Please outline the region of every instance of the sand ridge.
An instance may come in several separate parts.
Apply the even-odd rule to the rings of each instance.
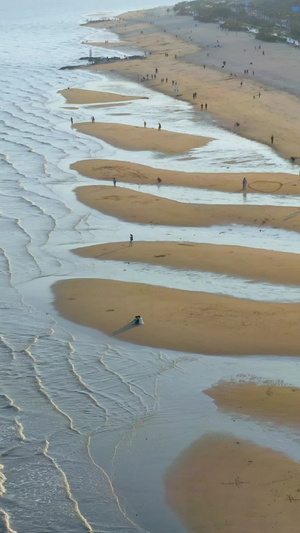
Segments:
[[[70,165],[70,168],[79,172],[80,174],[94,179],[111,181],[114,177],[119,183],[157,184],[157,178],[161,179],[161,185],[183,186],[208,189],[229,192],[242,192],[242,181],[245,176],[248,182],[247,194],[255,193],[259,193],[295,195],[300,195],[300,182],[299,177],[293,174],[281,173],[264,173],[260,172],[234,173],[215,173],[185,172],[153,168],[148,166],[139,164],[122,161],[115,161],[103,159],[91,159],[78,161]]]
[[[182,520],[188,531],[195,533],[201,531],[231,533],[273,532],[278,533],[285,531],[296,533],[299,527],[300,511],[299,501],[300,481],[299,464],[278,451],[262,447],[238,438],[226,438],[226,435],[209,435],[192,444],[188,449],[184,450],[167,471],[165,478],[166,494],[166,501]]]
[[[205,145],[213,139],[203,137],[196,135],[191,135],[174,132],[155,129],[147,127],[132,126],[124,124],[120,124],[92,122],[84,122],[74,124],[74,128],[83,133],[97,137],[112,145],[125,150],[146,150],[157,151],[167,153],[183,153]]]
[[[92,257],[101,260],[106,260],[130,262],[137,262],[170,267],[175,269],[192,270],[197,270],[240,277],[251,280],[294,285],[300,285],[300,256],[296,254],[279,252],[269,250],[249,248],[240,246],[206,244],[202,243],[157,241],[151,242],[135,241],[133,246],[129,246],[129,242],[115,242],[78,248],[72,251],[82,257]]]
[[[93,91],[84,89],[74,88],[70,88],[58,91],[66,100],[70,104],[88,104],[105,103],[112,102],[116,103],[146,98],[146,97],[131,96],[127,96],[114,93],[110,93],[98,91]]]
[[[205,354],[226,355],[279,355],[300,356],[300,332],[297,317],[300,311],[300,304],[291,303],[287,304],[252,301],[215,294],[188,291],[138,283],[96,279],[71,279],[56,283],[53,287],[55,298],[55,304],[62,314],[70,320],[102,331],[111,336],[134,343],[165,349]],[[131,322],[136,315],[141,315],[145,322],[143,326],[133,327]]]
[[[240,381],[232,382],[222,381],[204,392],[213,399],[216,405],[222,410],[238,414],[244,414],[249,415],[253,418],[275,423],[300,427],[299,399],[300,395],[300,388],[292,386],[286,386],[273,382],[263,383],[252,381]]]
[[[291,207],[252,205],[219,205],[187,204],[124,188],[95,185],[96,186],[85,186],[74,189],[79,201],[110,216],[114,216],[122,220],[144,224],[192,227],[208,227],[214,225],[228,225],[232,224],[251,225],[259,228],[266,226],[300,232],[300,208]]]

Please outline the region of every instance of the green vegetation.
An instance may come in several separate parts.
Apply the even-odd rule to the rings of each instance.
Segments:
[[[191,0],[193,1],[181,2],[175,5],[174,10],[178,15],[193,15],[195,19],[204,22],[215,22],[220,23],[223,28],[233,31],[242,31],[250,27],[258,29],[260,37],[260,39],[272,42],[284,40],[285,36],[300,40],[300,0],[247,0],[243,2],[236,1],[204,0]],[[299,11],[294,10],[299,6]]]
[[[262,32],[257,33],[255,37],[256,39],[267,42],[286,42],[286,39],[282,37],[275,35],[271,33],[264,32],[260,31]]]

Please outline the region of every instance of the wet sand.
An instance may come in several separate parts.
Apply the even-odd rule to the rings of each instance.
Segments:
[[[75,189],[78,200],[85,204],[106,214],[127,221],[143,224],[149,224],[190,227],[208,227],[214,225],[225,225],[236,224],[249,225],[258,227],[267,226],[300,232],[300,209],[293,207],[261,206],[249,205],[220,205],[186,204],[119,187],[95,186],[86,186]]]
[[[254,382],[248,382],[244,381],[238,382],[230,382],[222,381],[213,387],[204,391],[209,396],[213,399],[216,405],[222,410],[238,414],[244,414],[249,415],[253,418],[275,423],[300,427],[300,416],[299,407],[300,389],[296,387],[286,386],[272,382],[261,384]]]
[[[180,36],[179,30],[175,36],[174,24],[180,27],[181,20],[165,9],[123,14],[119,20],[96,23],[89,25],[98,28],[107,28],[116,33],[131,46],[136,46],[147,53],[147,58],[128,61],[120,61],[110,64],[97,65],[88,68],[100,71],[118,72],[135,81],[145,79],[141,82],[149,87],[192,103],[199,110],[203,104],[208,103],[208,112],[218,119],[223,126],[245,137],[271,146],[287,158],[300,156],[298,142],[298,117],[300,117],[300,102],[297,97],[284,91],[284,76],[281,89],[274,89],[271,82],[277,78],[281,68],[276,63],[276,53],[272,60],[272,69],[267,81],[263,82],[251,75],[246,80],[242,70],[246,68],[251,69],[251,60],[241,47],[239,63],[240,76],[223,71],[220,59],[212,69],[210,64],[205,42],[190,41],[190,31],[195,31],[195,22],[191,17],[185,18],[185,34]],[[226,48],[226,58],[227,66],[231,64],[231,59],[236,43],[235,32],[221,34],[227,43],[232,42],[233,46]],[[217,35],[221,32],[217,30],[215,38],[211,37],[214,42],[212,46],[216,46]],[[290,71],[292,76],[293,65],[285,58],[290,67]],[[260,45],[252,40],[253,53],[255,44]],[[156,79],[151,78],[155,73],[158,68]],[[193,92],[197,92],[197,99],[193,98]],[[273,134],[274,144],[270,143]],[[173,92],[177,86],[179,91]],[[209,65],[204,69],[205,62]],[[176,86],[171,81],[176,81]]]
[[[299,527],[300,512],[299,499],[300,481],[299,464],[283,454],[268,448],[260,447],[250,442],[219,435],[201,439],[193,444],[178,457],[165,476],[166,494],[166,501],[179,517],[190,532],[197,533],[201,531],[209,532],[239,533],[270,532],[281,533],[285,531],[296,533]]]
[[[121,161],[95,159],[78,161],[69,167],[79,172],[80,174],[94,179],[111,181],[114,177],[120,183],[156,184],[159,177],[162,181],[162,185],[182,186],[200,188],[229,192],[241,192],[242,188],[242,181],[245,176],[248,182],[247,193],[259,193],[295,195],[300,195],[300,181],[298,176],[292,174],[278,173],[203,173],[181,172],[154,168],[144,165]]]
[[[154,128],[133,126],[121,124],[83,122],[74,124],[74,128],[83,133],[97,137],[112,145],[125,150],[151,150],[167,153],[183,153],[189,151],[194,148],[200,147],[205,145],[213,139],[194,135],[190,135],[174,132],[155,129]]]
[[[300,304],[289,304],[258,302],[201,292],[194,292],[137,283],[96,279],[71,279],[54,284],[55,304],[63,316],[74,322],[100,330],[113,337],[133,343],[165,349],[196,353],[227,355],[281,355],[300,356],[300,331],[297,317],[300,311]],[[144,318],[144,325],[132,327],[131,322],[137,314]]]
[[[237,246],[205,244],[182,242],[139,242],[135,241],[132,247],[126,242],[115,242],[75,249],[73,252],[82,257],[90,257],[105,260],[132,262],[137,262],[170,267],[175,269],[196,270],[246,278],[252,280],[284,284],[300,285],[300,272],[299,267],[300,257],[296,254]]]

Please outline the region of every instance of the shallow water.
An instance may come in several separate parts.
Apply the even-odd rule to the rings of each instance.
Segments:
[[[299,385],[298,360],[260,357],[246,358],[221,358],[159,350],[124,343],[88,328],[80,327],[61,318],[53,307],[52,282],[71,277],[100,277],[156,283],[168,286],[184,285],[186,289],[207,290],[269,301],[299,301],[299,288],[253,283],[245,280],[194,272],[181,272],[139,264],[127,265],[81,259],[70,252],[78,246],[124,240],[133,232],[136,240],[169,240],[242,245],[300,253],[300,240],[297,234],[281,230],[237,226],[204,228],[150,227],[125,223],[92,210],[77,202],[74,191],[75,186],[94,182],[69,171],[69,164],[79,159],[100,157],[138,162],[161,168],[208,171],[216,166],[221,171],[229,166],[234,173],[241,169],[299,172],[269,149],[220,130],[208,115],[199,115],[187,104],[150,91],[140,84],[126,82],[118,76],[111,77],[80,71],[59,71],[60,66],[76,63],[88,49],[81,42],[93,36],[93,31],[80,26],[81,2],[59,5],[50,2],[47,11],[29,11],[37,5],[31,0],[23,5],[21,19],[5,0],[0,11],[2,109],[0,113],[1,151],[0,163],[1,227],[0,277],[1,281],[0,380],[1,461],[5,478],[1,479],[0,530],[20,533],[102,531],[184,532],[184,528],[164,503],[163,475],[165,470],[179,452],[207,431],[228,432],[281,450],[295,458],[299,456],[298,438],[288,430],[252,422],[241,415],[234,423],[231,416],[220,414],[202,391],[221,378],[257,376]],[[98,120],[136,124],[162,121],[166,129],[214,136],[217,140],[188,156],[167,156],[160,154],[119,150],[91,137],[87,137],[70,128],[70,113],[78,120],[89,120],[90,110],[83,107],[70,111],[56,91],[69,86],[148,96],[149,100],[131,102],[121,108],[99,108],[92,111]],[[238,196],[218,193],[213,200],[233,203]],[[189,201],[190,191],[170,188],[166,194],[182,194]],[[95,13],[98,5],[90,0],[84,7]],[[195,191],[191,192],[201,200],[207,193]],[[268,195],[268,201],[280,202],[285,200]],[[290,205],[298,206],[297,199],[290,197]],[[13,41],[13,54],[6,46]],[[118,116],[120,109],[131,115]],[[116,1],[109,9],[118,8]]]
[[[300,207],[300,196],[296,196],[288,195],[289,196],[266,194],[250,193],[240,189],[234,193],[230,193],[205,189],[197,189],[193,188],[172,186],[160,184],[151,185],[122,183],[117,182],[118,187],[128,188],[136,191],[153,195],[162,198],[167,198],[178,202],[211,205],[255,205],[296,207]],[[101,185],[109,185],[108,181],[102,180],[96,180]]]

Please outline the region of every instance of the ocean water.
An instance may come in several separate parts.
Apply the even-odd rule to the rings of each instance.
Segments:
[[[298,288],[255,283],[245,280],[192,272],[176,272],[140,264],[128,265],[83,259],[72,254],[71,249],[81,246],[125,239],[133,232],[136,240],[177,240],[253,246],[300,253],[299,235],[292,232],[235,226],[206,228],[148,227],[126,223],[92,210],[77,202],[73,188],[92,182],[69,169],[69,164],[79,159],[100,157],[144,163],[160,168],[177,168],[183,171],[220,169],[286,171],[298,173],[298,169],[281,159],[268,148],[239,138],[220,129],[211,117],[197,115],[191,106],[152,92],[137,83],[124,81],[120,77],[58,68],[78,63],[78,58],[88,53],[82,42],[93,38],[94,31],[79,25],[90,14],[142,8],[140,1],[111,1],[107,6],[93,0],[43,1],[43,8],[37,0],[12,1],[2,0],[0,5],[1,137],[0,157],[1,239],[0,268],[1,290],[0,317],[0,454],[0,531],[13,533],[120,532],[182,533],[185,528],[164,503],[164,472],[182,450],[207,431],[224,432],[274,447],[296,458],[299,454],[298,437],[285,428],[267,427],[241,416],[234,424],[231,416],[219,413],[211,401],[202,391],[220,379],[255,376],[300,385],[297,360],[272,357],[222,358],[160,350],[124,343],[87,328],[70,323],[59,316],[54,307],[51,286],[55,281],[75,277],[96,277],[146,282],[233,295],[275,301],[300,301]],[[149,100],[133,101],[122,107],[98,108],[92,111],[98,120],[138,124],[162,121],[167,129],[213,136],[216,140],[188,157],[119,150],[100,141],[83,135],[70,128],[71,114],[77,120],[88,120],[91,110],[83,105],[72,110],[56,92],[68,86],[147,96]],[[173,188],[168,196],[178,200],[216,203],[246,201],[242,196],[218,194],[211,199],[208,194]],[[264,202],[286,206],[287,199],[268,195]],[[299,207],[299,198],[290,198],[288,205]],[[261,203],[263,196],[249,196],[249,201]],[[156,6],[157,2],[148,0],[144,7]],[[154,186],[153,193],[162,194]]]

